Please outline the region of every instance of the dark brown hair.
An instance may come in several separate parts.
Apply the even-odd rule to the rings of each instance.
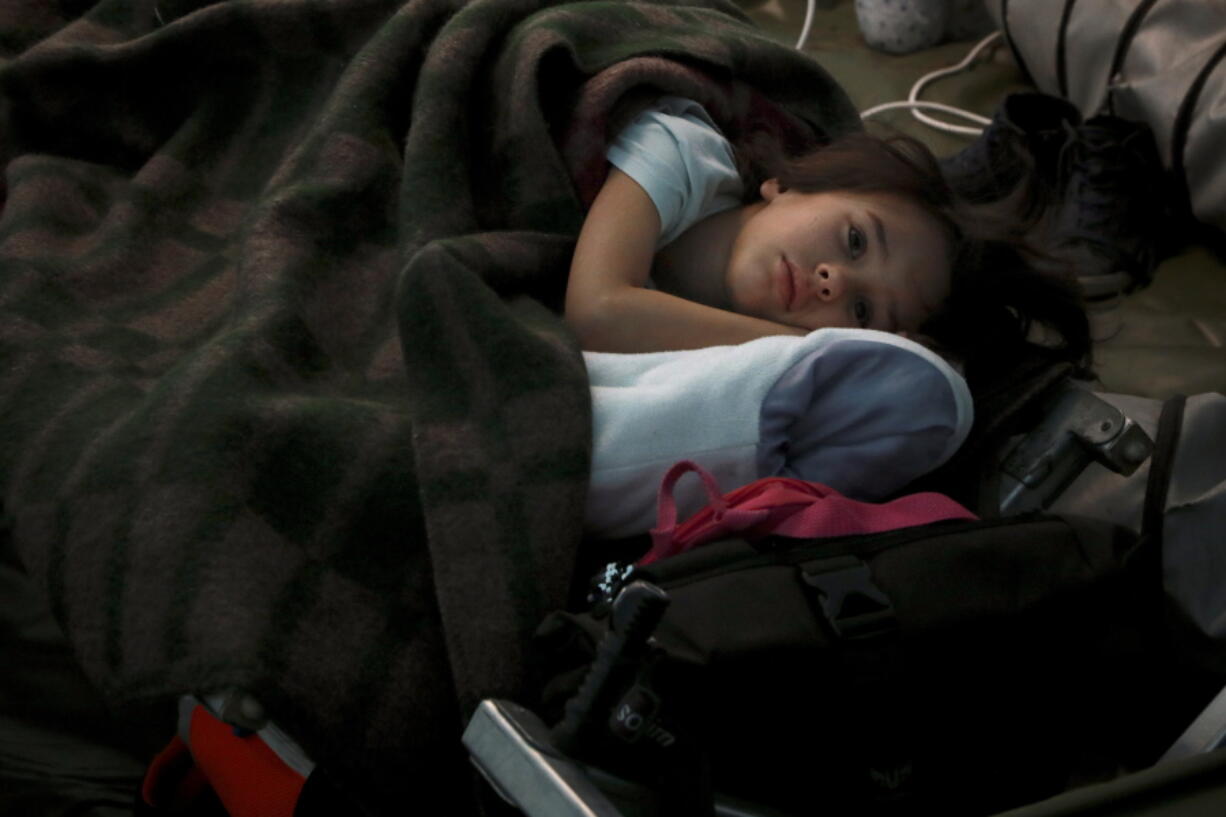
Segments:
[[[1077,281],[1068,271],[1026,240],[1034,220],[958,200],[941,173],[938,161],[924,143],[900,133],[882,137],[857,132],[803,155],[764,166],[767,175],[778,178],[781,188],[810,192],[890,193],[920,206],[945,227],[952,261],[950,296],[920,331],[964,363],[968,379],[990,376],[1030,353],[1072,363],[1083,374],[1089,371],[1091,344],[1089,324]]]

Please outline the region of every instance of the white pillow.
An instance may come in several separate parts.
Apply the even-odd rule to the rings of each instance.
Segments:
[[[584,353],[593,400],[593,461],[586,515],[587,530],[598,536],[619,537],[645,532],[655,525],[656,495],[662,475],[678,460],[691,459],[713,474],[725,492],[765,476],[785,475],[823,483],[851,497],[866,500],[880,499],[948,460],[965,439],[972,421],[971,397],[964,379],[936,354],[914,342],[889,333],[860,329],[820,329],[802,337],[773,336],[738,345],[645,354]],[[677,495],[683,514],[699,509],[703,500],[697,480],[679,483]]]

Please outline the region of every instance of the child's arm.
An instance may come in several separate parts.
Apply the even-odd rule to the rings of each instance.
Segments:
[[[577,334],[584,350],[622,352],[663,351],[739,343],[769,335],[806,334],[806,330],[710,307],[646,287],[660,230],[660,217],[648,194],[632,179],[614,166],[590,209],[579,236],[568,279],[564,317]]]

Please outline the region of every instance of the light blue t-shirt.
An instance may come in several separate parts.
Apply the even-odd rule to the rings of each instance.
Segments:
[[[740,205],[744,185],[736,169],[731,146],[702,106],[693,100],[666,95],[636,116],[612,141],[607,151],[607,159],[643,187],[659,212],[662,227],[657,249],[668,244],[697,222],[710,215]]]

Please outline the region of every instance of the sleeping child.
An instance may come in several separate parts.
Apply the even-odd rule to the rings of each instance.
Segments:
[[[968,379],[1011,364],[1025,350],[1081,365],[1089,358],[1090,330],[1075,282],[1022,240],[1026,224],[1012,224],[955,199],[930,151],[908,136],[849,135],[800,157],[778,157],[762,182],[751,179],[730,143],[698,102],[665,96],[639,114],[613,139],[606,154],[612,167],[581,228],[568,279],[564,315],[581,342],[592,388],[594,449],[587,517],[590,531],[615,537],[650,528],[660,477],[674,461],[691,458],[729,489],[764,476],[782,475],[822,482],[856,499],[880,500],[948,459],[968,434],[972,416],[969,386],[944,357],[959,360]]]
[[[732,146],[699,103],[666,96],[641,113],[615,137],[607,152],[611,172],[591,207],[580,234],[568,280],[565,315],[585,349],[616,352],[672,350],[738,343],[769,335],[801,335],[822,327],[856,327],[929,336],[974,368],[990,362],[1001,366],[1027,342],[1036,321],[1060,338],[1039,347],[1054,357],[1080,362],[1089,354],[1089,327],[1073,280],[1047,264],[1018,238],[1026,224],[1009,224],[956,201],[931,153],[921,143],[901,135],[883,139],[856,133],[797,158],[779,157],[761,185],[747,185]]]

